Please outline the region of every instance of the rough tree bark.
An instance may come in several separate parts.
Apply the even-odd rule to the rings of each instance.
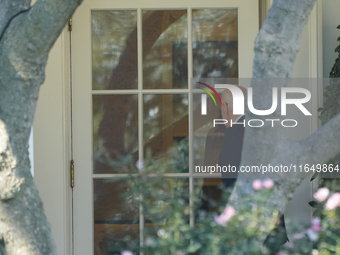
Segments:
[[[0,0],[0,35],[4,34],[0,40],[0,253],[9,255],[48,254],[57,254],[49,224],[45,216],[42,203],[30,172],[30,164],[28,156],[28,141],[36,106],[40,86],[44,80],[44,72],[49,52],[68,20],[83,0],[39,0],[30,8],[30,0]],[[13,16],[23,10],[29,10],[21,13],[11,20]]]
[[[49,51],[66,23],[82,0],[39,0],[30,10],[15,17],[5,31],[6,25],[13,15],[30,7],[30,0],[0,0],[0,35],[5,32],[0,40],[0,253],[13,255],[18,254],[57,254],[48,222],[44,214],[42,204],[30,173],[28,154],[28,139],[33,120],[39,89],[44,80],[44,73]],[[255,43],[254,78],[278,77],[291,77],[295,59],[302,33],[314,4],[316,0],[275,0],[273,5]],[[311,163],[323,163],[340,151],[339,135],[340,117],[338,116],[314,134],[300,143],[287,140],[280,129],[246,129],[242,165],[277,164],[288,162],[295,164]],[[282,213],[301,179],[281,179],[274,187],[271,197],[265,206],[261,205],[269,214],[273,205]],[[251,185],[251,179],[244,179],[241,175],[231,196],[229,203],[237,209],[244,195],[255,195]],[[266,98],[271,98],[271,84],[258,85],[254,83],[254,104],[259,109],[268,109]],[[262,150],[256,150],[257,143],[264,145],[270,136],[270,147],[262,146]],[[270,228],[259,235],[264,240]],[[248,110],[247,118],[253,118]],[[247,137],[256,138],[249,141]],[[275,147],[274,142],[281,145]]]
[[[253,78],[264,78],[260,82],[253,79],[252,84],[255,109],[270,109],[272,101],[272,87],[280,88],[286,85],[288,79],[282,79],[282,82],[267,79],[271,78],[288,78],[292,76],[296,55],[298,51],[303,31],[316,0],[275,0],[261,29],[255,42],[255,54],[253,70]],[[273,165],[302,164],[323,164],[340,152],[340,116],[338,115],[314,134],[300,142],[295,142],[286,138],[282,128],[273,128],[269,126],[261,128],[250,128],[246,127],[243,148],[241,165],[248,166],[257,166],[269,164]],[[291,178],[285,178],[288,174],[275,179],[275,185],[271,194],[265,205],[254,202],[251,206],[257,205],[264,209],[267,216],[272,215],[272,207],[276,208],[279,213],[283,214],[286,206],[298,186],[307,175],[299,174]],[[247,178],[247,174],[240,173],[239,178],[231,195],[228,204],[239,210],[245,196],[255,197],[256,192],[252,187],[253,179]],[[268,116],[256,116],[246,109],[246,119],[268,119]],[[268,228],[258,235],[263,242],[271,229]],[[281,120],[280,108],[270,117]]]

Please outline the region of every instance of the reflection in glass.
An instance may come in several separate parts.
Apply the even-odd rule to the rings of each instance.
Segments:
[[[104,11],[91,11],[92,37],[92,87],[95,90],[110,89],[137,89],[137,12],[132,10],[114,10],[110,11],[106,10]]]
[[[146,94],[143,99],[143,125],[144,147],[145,154],[149,151],[155,157],[163,160],[165,164],[169,166],[169,171],[182,172],[188,172],[188,94]]]
[[[193,107],[194,105],[193,118],[194,133],[193,140],[194,168],[195,177],[205,173],[196,172],[196,166],[200,166],[200,169],[204,169],[204,166],[216,166],[220,161],[220,156],[223,145],[223,140],[226,127],[223,125],[217,125],[213,128],[213,119],[220,119],[222,118],[219,105],[215,106],[213,100],[207,100],[207,115],[201,115],[201,94],[193,94]],[[199,202],[195,217],[195,222],[199,222],[201,217],[206,213],[219,212],[219,207],[225,205],[226,201],[222,201],[222,180],[220,176],[219,178],[203,178],[195,181],[195,186],[201,189]]]
[[[187,49],[187,39],[188,35],[187,30],[187,14],[186,10],[172,10],[158,11],[143,11],[143,32],[142,36],[143,44],[143,87],[146,89],[161,89],[184,88],[188,88]]]
[[[138,103],[138,95],[93,95],[93,149],[94,173],[128,173],[132,171],[136,171],[136,168],[131,168],[130,163],[135,162],[138,158]]]
[[[94,233],[95,255],[110,254],[120,254],[121,251],[126,250],[133,250],[134,252],[138,252],[139,239],[139,202],[138,197],[134,197],[130,195],[123,197],[122,195],[126,193],[130,187],[125,179],[125,181],[119,181],[111,179],[106,180],[102,179],[96,179],[93,181],[94,189]]]
[[[213,119],[222,119],[222,117],[220,109],[220,105],[215,106],[213,100],[209,98],[207,101],[207,115],[201,115],[201,94],[193,94],[193,126],[194,130],[193,143],[194,166],[211,166],[219,164],[220,155],[222,150],[223,144],[223,140],[226,127],[223,125],[216,125],[216,127],[213,127]],[[218,101],[217,97],[215,100]]]
[[[193,10],[192,15],[193,45],[193,77],[198,79],[201,78],[238,78],[238,15],[237,10],[219,9],[201,9],[199,10]]]
[[[195,217],[195,222],[198,223],[202,217],[202,215],[212,213],[214,212],[219,213],[221,207],[225,206],[226,202],[227,202],[225,194],[222,189],[223,185],[221,178],[205,178],[201,179],[195,179],[194,186],[195,184],[195,188],[201,188],[200,196],[198,202],[197,209]]]
[[[189,224],[189,179],[185,178],[168,178],[166,179],[154,179],[156,180],[148,179],[148,191],[143,194],[143,204],[145,219],[145,225],[146,239],[149,235],[157,238],[157,231],[164,226],[170,224],[169,218],[174,218],[174,211],[179,209],[177,207],[180,203],[182,208],[180,217],[182,224]]]

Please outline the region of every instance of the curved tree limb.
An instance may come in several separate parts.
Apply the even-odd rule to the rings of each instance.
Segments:
[[[302,141],[300,143],[300,157],[304,162],[308,162],[310,164],[318,164],[327,162],[334,157],[340,152],[340,114],[339,114],[333,118],[323,126],[316,132]]]
[[[288,78],[292,77],[293,70],[297,52],[298,52],[303,30],[315,3],[315,0],[303,0],[299,1],[291,0],[274,0],[273,4],[255,42],[255,54],[253,70],[253,78],[259,78],[266,78],[259,82],[255,79],[251,82],[254,92],[254,105],[256,109],[269,109],[271,104],[272,86],[280,88],[286,86],[288,79],[282,79],[282,82],[273,83],[269,78]],[[300,144],[296,142],[289,141],[284,135],[282,128],[262,127],[264,128],[252,128],[246,127],[243,148],[241,165],[246,165],[248,166],[266,164],[279,165],[283,162],[288,163],[301,162],[301,157],[305,157],[306,161],[311,160],[312,155],[305,156],[312,151],[302,146],[309,144],[314,140],[320,140],[326,138],[324,132],[340,124],[334,124],[339,121],[337,120],[327,127],[321,130],[312,138],[308,139]],[[298,186],[302,180],[301,178],[284,178],[282,179],[274,179],[275,183],[272,192],[265,205],[261,204],[257,201],[253,201],[249,206],[250,210],[253,205],[259,206],[265,210],[265,217],[272,218],[273,207],[281,214],[283,214],[286,206]],[[254,197],[257,193],[252,187],[252,183],[253,179],[247,179],[247,174],[240,172],[237,182],[229,200],[228,204],[234,206],[236,210],[240,210],[245,196]],[[271,229],[269,227],[259,234],[260,243],[263,243]],[[247,121],[253,117],[252,113],[247,108],[246,117]],[[278,110],[273,114],[273,118],[281,117]],[[318,160],[326,160],[329,156],[321,156],[321,152]],[[265,119],[269,116],[256,116],[256,119]],[[272,223],[277,219],[271,219]]]
[[[2,34],[8,22],[15,14],[20,12],[21,11],[26,10],[30,8],[31,0],[22,0],[14,1],[4,0],[0,0],[0,35]]]
[[[57,254],[49,224],[45,216],[42,203],[30,172],[30,164],[28,156],[28,142],[40,87],[44,80],[44,73],[49,52],[68,20],[82,1],[76,0],[38,0],[30,10],[15,17],[7,28],[0,42],[0,242],[1,250],[9,255],[44,254]],[[30,1],[18,1],[2,0],[0,11],[0,24],[6,23],[14,14],[29,7]],[[0,32],[4,28],[0,27]]]

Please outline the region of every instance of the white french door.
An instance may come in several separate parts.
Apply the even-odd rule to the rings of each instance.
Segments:
[[[131,240],[143,243],[143,229],[152,223],[148,222],[141,212],[137,202],[132,204],[120,196],[126,189],[125,181],[111,182],[116,178],[138,170],[129,168],[123,164],[113,165],[108,163],[109,159],[118,161],[123,157],[129,155],[133,162],[143,158],[148,149],[155,159],[177,143],[185,143],[188,148],[187,168],[176,169],[164,176],[166,180],[185,180],[188,186],[188,192],[192,192],[195,184],[193,148],[193,103],[195,99],[190,83],[190,78],[248,78],[252,76],[253,52],[254,42],[259,26],[258,13],[258,1],[250,0],[216,0],[204,1],[174,0],[170,1],[152,0],[129,0],[121,1],[99,0],[85,0],[73,16],[72,47],[73,98],[73,144],[75,167],[75,185],[73,190],[74,240],[74,255],[98,254],[117,254],[116,246],[124,245],[124,236],[130,236]],[[219,184],[218,178],[205,181],[206,186],[213,187]],[[190,225],[195,223],[194,212],[190,213]]]

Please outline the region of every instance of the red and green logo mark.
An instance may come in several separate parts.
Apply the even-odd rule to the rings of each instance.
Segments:
[[[222,107],[222,102],[220,97],[214,88],[207,84],[201,82],[197,82],[195,83],[200,84],[208,88],[212,91],[213,91],[215,95],[216,95],[220,102],[220,103]],[[217,105],[216,101],[214,97],[211,93],[211,92],[204,88],[198,87],[196,87],[206,92],[213,100],[215,104],[216,107]]]

